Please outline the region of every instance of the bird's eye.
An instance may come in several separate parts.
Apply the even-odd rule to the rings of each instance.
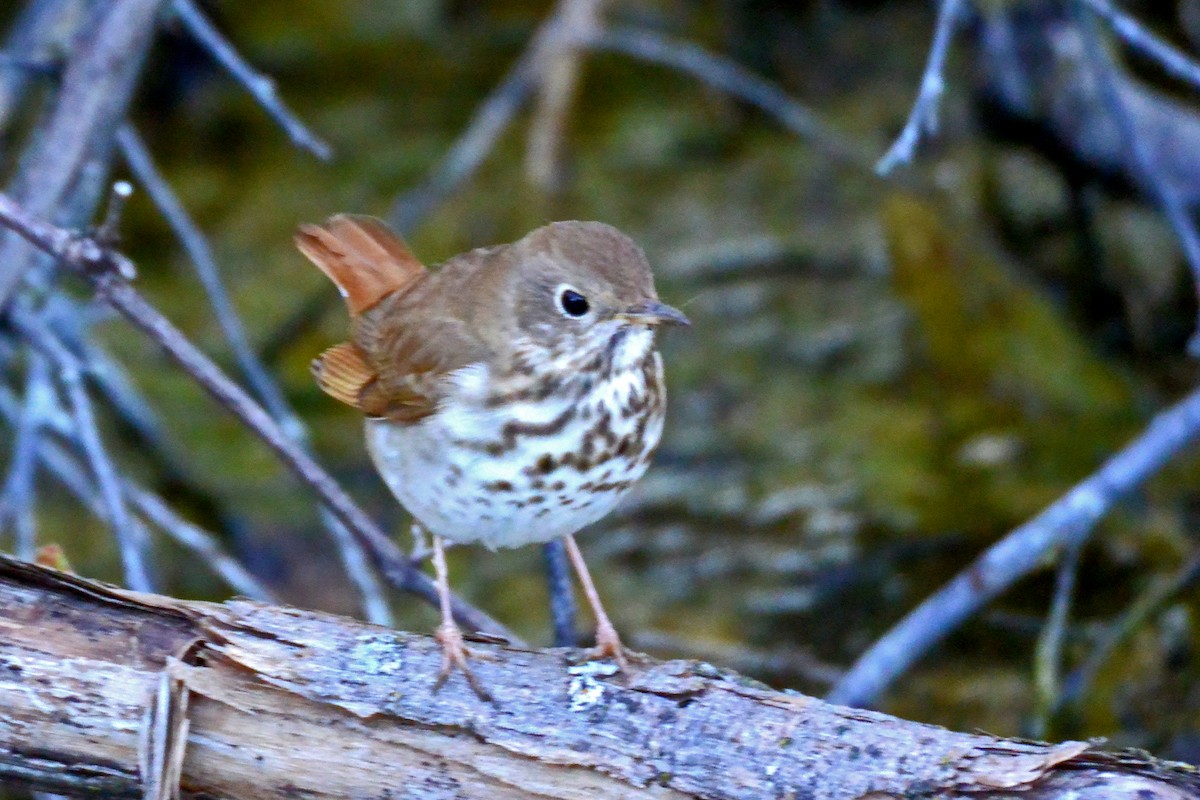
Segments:
[[[559,296],[559,303],[564,314],[570,317],[578,318],[582,317],[588,313],[590,307],[586,298],[578,292],[572,289],[564,289]]]

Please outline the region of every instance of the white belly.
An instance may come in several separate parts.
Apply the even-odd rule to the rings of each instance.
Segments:
[[[572,534],[609,513],[634,482],[644,474],[662,433],[665,399],[661,391],[661,365],[655,353],[652,375],[660,392],[649,413],[623,414],[621,410],[646,399],[648,390],[645,370],[625,370],[571,401],[527,401],[499,408],[489,407],[479,386],[486,382],[486,375],[461,375],[459,401],[416,423],[407,425],[372,418],[366,421],[366,440],[375,465],[394,495],[431,533],[458,543],[480,542],[491,548],[520,546]],[[603,436],[596,428],[604,414]]]

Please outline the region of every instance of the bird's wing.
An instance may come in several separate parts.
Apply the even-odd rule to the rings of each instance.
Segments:
[[[432,275],[385,224],[371,217],[341,214],[330,218],[324,225],[303,225],[295,238],[299,249],[331,278],[345,298],[354,322],[353,340],[333,346],[312,362],[312,371],[319,386],[331,396],[372,416],[413,423],[434,413],[449,387],[452,372],[485,358],[486,349],[454,310],[461,308],[469,289],[465,284],[469,274],[453,269],[452,285],[445,285],[443,270]]]
[[[451,388],[453,372],[485,359],[484,347],[462,322],[454,317],[405,312],[403,308],[381,308],[359,320],[354,340],[365,346],[376,377],[361,393],[360,407],[367,414],[399,422],[414,423],[434,413]]]

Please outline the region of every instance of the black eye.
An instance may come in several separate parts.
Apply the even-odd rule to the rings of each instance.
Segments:
[[[562,310],[568,315],[572,317],[583,317],[589,310],[589,305],[587,300],[584,296],[573,290],[568,289],[563,291],[559,299]]]

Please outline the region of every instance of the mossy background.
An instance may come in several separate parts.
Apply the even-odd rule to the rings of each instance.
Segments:
[[[1109,239],[1102,262],[1082,262],[1066,184],[1051,161],[996,139],[972,114],[969,39],[954,48],[940,136],[922,146],[910,189],[843,165],[758,112],[681,74],[612,54],[590,55],[567,129],[565,191],[547,197],[524,177],[528,113],[520,116],[476,175],[411,233],[412,249],[431,264],[474,246],[511,240],[549,219],[599,219],[620,226],[647,249],[664,299],[686,310],[695,327],[664,337],[672,409],[657,464],[624,508],[581,538],[604,598],[630,644],[660,656],[696,656],[742,669],[772,684],[822,694],[830,676],[978,553],[1085,477],[1197,377],[1182,348],[1192,317],[1184,268],[1168,226],[1134,199],[1099,197],[1096,230]],[[219,1],[205,7],[253,63],[277,79],[283,98],[336,148],[330,165],[297,151],[246,95],[177,30],[156,46],[135,117],[157,160],[210,238],[239,311],[310,430],[316,452],[375,517],[403,536],[408,523],[368,464],[357,415],[321,394],[307,374],[309,359],[344,336],[346,319],[330,285],[290,245],[294,226],[342,211],[385,215],[397,195],[420,184],[526,44],[549,3],[432,0],[252,3]],[[884,710],[960,728],[1055,738],[1099,736],[1185,760],[1200,758],[1197,592],[1194,585],[1169,598],[1115,655],[1081,705],[1035,726],[1034,649],[1054,584],[1051,565],[1017,586],[919,663],[885,699]],[[918,84],[934,23],[929,2],[692,2],[614,3],[612,17],[665,30],[735,58],[818,111],[850,141],[880,155],[903,122]],[[115,321],[97,329],[159,410],[190,477],[227,515],[174,496],[289,602],[353,614],[358,610],[310,499],[269,453],[137,334]],[[1100,527],[1084,555],[1064,656],[1069,670],[1144,589],[1195,553],[1200,483],[1195,454],[1174,464]],[[227,350],[185,257],[145,195],[137,195],[123,229],[125,248],[140,266],[139,286],[202,347],[230,366]],[[451,553],[455,588],[535,643],[549,642],[548,608],[538,548],[492,553],[465,547]],[[78,572],[117,580],[119,564],[105,528],[47,485],[41,505],[43,538],[61,544]],[[159,539],[154,554],[165,592],[221,600],[228,591],[190,558]],[[1085,306],[1080,269],[1118,285],[1128,302],[1108,311]],[[401,626],[430,630],[434,613],[405,596],[393,598]],[[282,327],[319,292],[334,299],[281,341]],[[1171,31],[1172,14],[1146,3],[1142,17]],[[153,469],[131,449],[122,462],[154,481]]]

